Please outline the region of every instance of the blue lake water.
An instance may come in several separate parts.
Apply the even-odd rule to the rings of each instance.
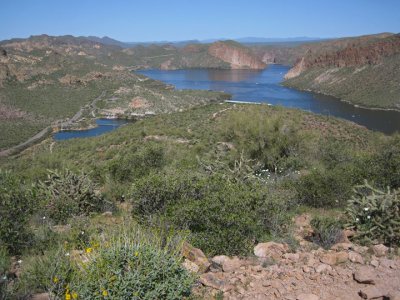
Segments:
[[[66,140],[74,138],[84,138],[97,136],[116,129],[122,125],[126,124],[129,121],[120,119],[97,119],[96,122],[97,126],[95,128],[84,130],[68,130],[57,132],[54,136],[54,140]]]
[[[206,69],[191,69],[167,71],[163,70],[143,70],[137,72],[152,78],[173,85],[178,89],[195,89],[221,91],[231,94],[233,100],[255,102],[263,102],[287,107],[296,108],[320,114],[338,117],[352,121],[373,130],[389,133],[400,131],[400,112],[392,111],[372,110],[356,107],[333,97],[284,87],[280,83],[284,80],[283,77],[289,69],[289,67],[280,65],[271,65],[264,70],[228,70]]]

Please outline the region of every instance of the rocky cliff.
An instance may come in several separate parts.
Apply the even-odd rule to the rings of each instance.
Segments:
[[[317,48],[309,48],[302,57],[298,59],[296,63],[285,76],[285,85],[301,89],[332,95],[355,104],[369,107],[399,109],[400,105],[400,64],[400,34],[395,35],[384,35],[364,37],[345,41],[333,42],[327,45],[321,45]]]
[[[287,79],[295,77],[299,75],[304,71],[314,67],[336,67],[338,68],[380,64],[384,58],[400,53],[400,33],[374,42],[360,45],[352,44],[341,50],[322,53],[313,53],[312,51],[308,51],[305,56],[304,56],[297,61],[293,68],[285,77]]]
[[[247,48],[238,43],[230,41],[225,41],[223,42],[218,42],[211,44],[208,50],[209,54],[225,62],[229,63],[232,69],[264,69],[267,65],[259,59]]]

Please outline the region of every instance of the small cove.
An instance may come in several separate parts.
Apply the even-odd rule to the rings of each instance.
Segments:
[[[102,118],[100,119],[96,119],[96,127],[88,129],[82,130],[63,130],[58,132],[53,135],[54,139],[58,141],[71,139],[76,138],[84,138],[97,136],[111,131],[116,129],[123,125],[128,123],[128,120],[118,119],[106,119]]]

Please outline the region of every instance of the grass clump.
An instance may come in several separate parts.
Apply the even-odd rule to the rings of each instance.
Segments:
[[[35,257],[27,263],[20,285],[20,291],[49,291],[54,297],[73,299],[164,299],[178,300],[189,296],[194,279],[193,275],[187,272],[181,265],[181,247],[185,239],[177,233],[168,232],[163,235],[149,229],[145,229],[133,222],[125,222],[118,227],[106,232],[104,240],[85,248],[82,252],[68,251],[64,249],[40,257]]]
[[[313,242],[322,247],[326,249],[330,249],[333,245],[341,241],[343,235],[342,232],[342,227],[341,223],[338,219],[331,217],[319,216],[312,219],[311,223],[310,223],[313,229],[313,234],[311,238],[312,242]]]

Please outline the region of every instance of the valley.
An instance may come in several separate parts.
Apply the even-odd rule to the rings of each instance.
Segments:
[[[399,35],[385,33],[350,38],[257,44],[241,44],[233,40],[214,41],[209,43],[129,44],[107,38],[41,35],[0,41],[0,299],[144,299],[283,299],[287,300],[394,299],[399,296],[400,198],[400,144]]]

